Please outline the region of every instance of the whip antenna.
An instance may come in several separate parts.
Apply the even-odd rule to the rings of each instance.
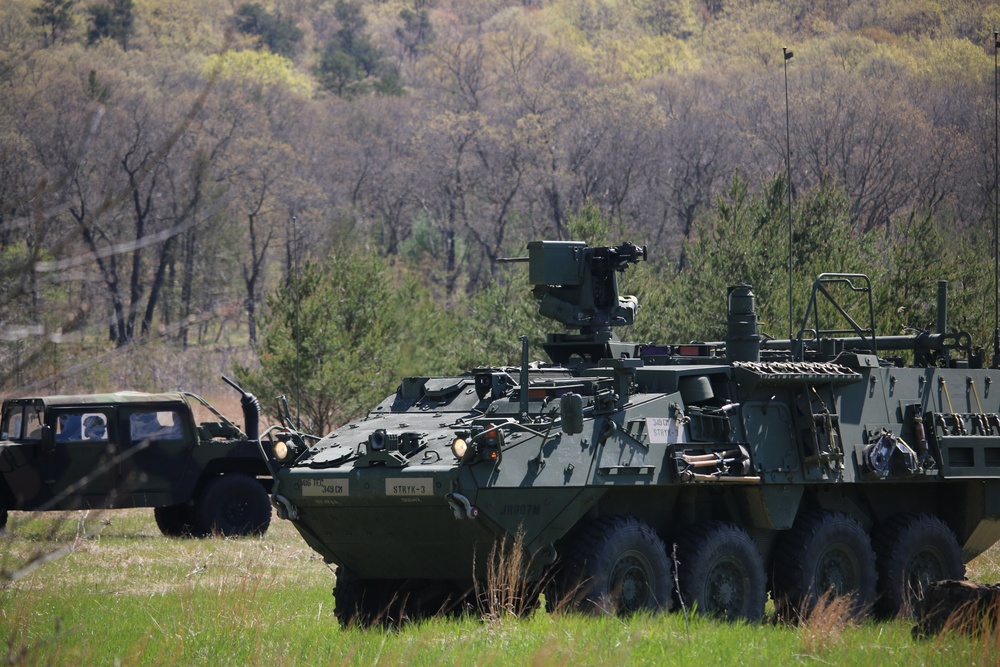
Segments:
[[[793,237],[792,214],[792,193],[790,163],[790,123],[787,70],[787,61],[793,57],[793,52],[782,46],[783,55],[786,121],[786,182],[788,205],[788,295],[789,331],[789,344],[793,337]]]
[[[1000,107],[998,107],[998,65],[997,54],[1000,49],[1000,31],[994,30],[994,96],[995,116],[994,139],[994,211],[993,234],[994,278],[994,306],[995,324],[993,340],[994,355],[992,362],[992,367],[1000,367],[1000,248],[998,248],[998,231],[1000,231],[1000,203],[997,198],[1000,194],[1000,183],[998,174],[1000,145]]]

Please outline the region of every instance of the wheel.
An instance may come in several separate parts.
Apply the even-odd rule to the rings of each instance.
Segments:
[[[953,532],[941,519],[927,514],[904,514],[893,517],[880,528],[874,541],[879,588],[878,613],[884,616],[911,615],[913,603],[923,597],[923,591],[933,582],[946,579],[964,579],[965,571],[961,548]]]
[[[766,575],[763,560],[753,539],[742,529],[734,525],[720,522],[711,522],[692,526],[677,542],[677,577],[680,599],[687,608],[695,607],[700,613],[732,621],[741,619],[751,621],[758,621],[763,614],[767,596]]]
[[[271,516],[271,509],[267,494],[259,483],[247,475],[236,473],[228,473],[211,479],[202,492],[195,508],[196,524],[197,531],[202,534],[218,533],[225,536],[263,535],[268,528]]]
[[[420,580],[379,580],[358,578],[341,565],[336,571],[336,580],[333,593],[335,599],[334,613],[343,628],[357,625],[364,628],[376,626],[395,627],[436,615],[458,614],[465,609],[463,594],[455,587],[447,582]]]
[[[169,537],[184,537],[193,535],[194,527],[194,520],[192,507],[182,504],[159,507],[154,508],[154,517],[157,525],[163,535]]]
[[[869,538],[862,526],[853,518],[843,513],[818,511],[808,513],[800,517],[775,548],[773,580],[774,598],[780,614],[790,618],[805,618],[823,595],[849,596],[853,598],[852,612],[856,616],[863,616],[871,609],[876,593],[876,575],[875,556]]]
[[[571,608],[590,613],[604,613],[631,614],[643,609],[657,611],[671,609],[673,585],[670,564],[664,543],[650,526],[632,517],[606,516],[591,522],[578,531],[567,546],[557,588],[556,607],[567,605]]]
[[[8,519],[8,510],[4,508],[0,508],[0,531],[5,530],[7,525]]]
[[[333,593],[335,599],[334,613],[343,628],[356,624],[366,629],[380,622],[387,626],[400,624],[403,620],[402,605],[397,605],[397,609],[390,609],[395,599],[392,594],[401,582],[394,582],[379,580],[365,580],[357,578],[343,566],[339,566],[336,571],[336,577]]]

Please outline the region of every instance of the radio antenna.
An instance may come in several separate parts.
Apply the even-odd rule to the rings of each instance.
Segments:
[[[998,79],[998,62],[997,55],[1000,50],[1000,31],[994,29],[994,96],[995,116],[994,139],[994,203],[993,240],[994,270],[994,306],[995,324],[993,340],[994,355],[992,362],[993,367],[1000,367],[1000,245],[998,245],[998,233],[1000,229],[1000,183],[998,171],[1000,167],[1000,113],[998,102],[1000,83]]]
[[[783,56],[786,123],[786,182],[788,209],[787,213],[788,219],[788,301],[789,343],[791,344],[793,337],[793,237],[792,212],[792,188],[790,164],[790,121],[787,72],[787,61],[793,57],[793,52],[782,46]]]

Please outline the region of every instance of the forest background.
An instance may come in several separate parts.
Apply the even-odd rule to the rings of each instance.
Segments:
[[[766,333],[781,338],[790,332],[788,274],[791,219],[794,319],[803,317],[812,279],[823,270],[870,274],[873,280],[878,329],[886,334],[934,328],[936,280],[949,279],[953,329],[966,329],[988,348],[995,325],[996,43],[1000,6],[983,0],[263,0],[5,0],[0,9],[0,394],[135,390],[225,393],[218,376],[233,373],[273,409],[275,395],[287,393],[310,431],[322,432],[372,406],[407,374],[451,373],[467,367],[517,363],[520,334],[528,335],[537,359],[546,325],[535,316],[523,265],[498,263],[537,238],[649,244],[651,260],[628,271],[623,291],[638,295],[643,310],[623,338],[675,342],[722,338],[727,284],[752,283]]]

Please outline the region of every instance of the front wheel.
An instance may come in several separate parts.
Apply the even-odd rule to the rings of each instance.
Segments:
[[[627,615],[642,610],[658,611],[670,609],[673,585],[670,565],[664,543],[650,526],[632,517],[605,516],[583,527],[567,546],[566,553],[559,579],[557,607],[565,605],[584,612]]]
[[[467,609],[465,602],[470,596],[471,585],[465,591],[448,581],[428,580],[390,580],[360,579],[342,565],[336,569],[336,579],[333,591],[334,599],[334,614],[343,628],[355,626],[366,628],[373,627],[398,628],[405,624],[434,616],[459,615]]]
[[[681,602],[688,607],[694,606],[701,614],[732,620],[758,621],[763,614],[767,596],[766,576],[763,560],[753,539],[742,529],[734,525],[720,522],[709,522],[688,528],[677,544],[677,578]]]
[[[196,528],[199,533],[207,535],[215,533],[228,537],[235,536],[263,535],[268,528],[271,516],[271,508],[267,494],[257,480],[241,473],[226,473],[212,479],[205,487],[196,505]]]
[[[389,608],[393,598],[386,598],[385,594],[388,582],[372,582],[363,580],[356,577],[342,566],[336,569],[335,585],[333,589],[334,603],[334,614],[344,629],[356,624],[365,629],[380,621],[390,623],[394,620],[399,623],[400,618],[392,619],[393,614]]]

